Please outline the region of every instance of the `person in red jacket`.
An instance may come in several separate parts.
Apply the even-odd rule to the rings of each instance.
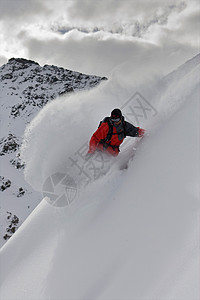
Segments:
[[[88,155],[93,154],[96,150],[105,151],[110,154],[114,156],[118,155],[120,150],[119,149],[120,144],[121,144],[126,136],[137,137],[143,137],[145,130],[139,127],[136,127],[130,123],[124,120],[124,118],[120,109],[116,108],[111,112],[111,116],[106,118],[101,122],[99,127],[96,131],[92,136],[89,145]]]

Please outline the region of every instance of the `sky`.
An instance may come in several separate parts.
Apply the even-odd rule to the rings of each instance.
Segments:
[[[134,69],[135,65],[146,64],[150,61],[155,63],[160,72],[167,73],[183,63],[198,53],[200,49],[200,16],[200,5],[198,0],[165,0],[155,0],[150,1],[146,0],[53,0],[0,0],[0,65],[5,64],[10,57],[21,57],[37,61],[42,65],[47,64],[60,66],[84,73],[106,76],[111,76],[117,67],[128,62]]]

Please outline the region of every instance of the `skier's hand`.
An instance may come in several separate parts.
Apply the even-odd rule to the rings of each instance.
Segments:
[[[138,128],[138,137],[140,137],[144,136],[145,130],[139,127]]]

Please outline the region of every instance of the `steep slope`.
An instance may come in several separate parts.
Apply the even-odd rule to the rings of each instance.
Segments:
[[[1,199],[0,222],[1,233],[0,236],[0,246],[11,236],[40,201],[41,195],[33,190],[24,180],[23,171],[24,165],[21,161],[20,153],[19,149],[21,144],[23,134],[26,126],[45,105],[59,95],[63,95],[67,93],[74,93],[83,90],[87,90],[96,86],[107,78],[97,76],[87,75],[62,68],[46,65],[42,67],[36,62],[20,58],[11,58],[8,63],[0,67],[0,103],[1,109],[0,120],[1,124],[0,139],[0,159],[1,163],[0,186]]]
[[[128,170],[119,171],[115,163],[109,173],[87,186],[75,201],[68,206],[57,208],[51,205],[44,199],[17,232],[1,250],[1,299],[98,299],[102,300],[113,299],[118,300],[139,299],[169,299],[194,300],[199,299],[199,215],[200,211],[199,194],[200,161],[199,154],[200,147],[199,138],[199,66],[195,66],[189,74],[173,79],[173,95],[168,99],[170,84],[163,90],[156,107],[159,112],[154,119],[149,119],[146,123],[146,128],[154,128],[138,147],[134,159],[129,164]],[[32,131],[42,124],[37,120],[32,126]],[[33,185],[37,182],[29,176],[29,180]],[[49,111],[47,106],[43,116]],[[35,171],[31,174],[36,175]]]
[[[177,78],[181,78],[188,75],[189,73],[193,71],[194,68],[200,64],[200,53],[196,55],[196,56],[189,60],[178,68],[166,76],[162,79],[163,84],[167,85],[172,84],[173,81],[175,80],[176,83]]]

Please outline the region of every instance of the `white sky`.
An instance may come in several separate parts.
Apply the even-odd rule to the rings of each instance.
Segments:
[[[199,43],[200,29],[199,5],[197,0],[173,1],[151,0],[71,0],[0,0],[0,65],[7,62],[10,57],[22,57],[35,60],[41,64],[53,64],[86,73],[109,76],[117,66],[127,62],[132,65],[145,62],[152,61],[158,62],[156,66],[163,72],[168,72],[177,66],[198,53],[200,49]]]

